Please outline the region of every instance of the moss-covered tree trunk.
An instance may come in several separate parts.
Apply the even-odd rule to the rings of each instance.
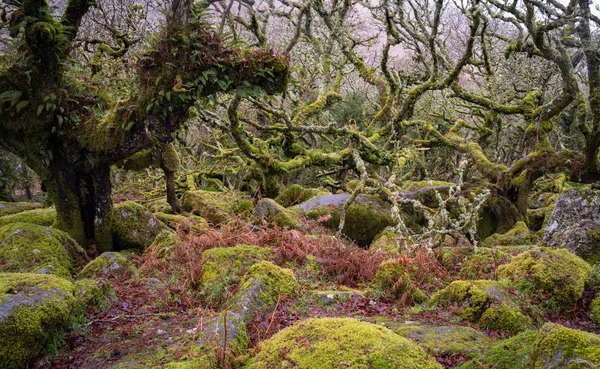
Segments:
[[[167,201],[171,207],[172,211],[176,214],[182,213],[181,206],[176,194],[175,188],[175,172],[164,167],[162,167],[163,172],[165,177],[167,197]]]

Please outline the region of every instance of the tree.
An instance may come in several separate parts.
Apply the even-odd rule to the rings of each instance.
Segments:
[[[200,98],[215,93],[256,86],[269,93],[275,93],[282,90],[288,74],[287,58],[266,50],[243,50],[230,48],[191,11],[191,1],[173,1],[164,29],[137,63],[135,87],[123,100],[112,101],[68,73],[70,56],[75,52],[75,41],[86,15],[95,2],[90,0],[69,0],[60,17],[56,17],[46,0],[7,1],[2,7],[2,29],[7,29],[13,46],[19,55],[2,64],[0,71],[0,146],[22,158],[40,177],[57,209],[57,227],[68,232],[82,245],[87,245],[88,240],[95,240],[99,251],[112,250],[111,217],[112,213],[110,165],[152,145],[165,144],[172,140],[170,134],[187,119],[188,109]]]

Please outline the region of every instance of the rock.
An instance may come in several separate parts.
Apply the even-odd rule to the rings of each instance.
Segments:
[[[583,260],[565,249],[554,250],[543,247],[524,252],[513,258],[511,262],[498,268],[497,273],[498,278],[507,278],[515,282],[515,286],[524,293],[537,298],[547,307],[551,309],[558,307],[570,307],[582,296],[585,284],[592,272],[592,267]],[[545,291],[545,296],[539,296],[540,291]]]
[[[168,230],[164,230],[158,234],[151,245],[147,248],[146,253],[153,253],[153,257],[154,256],[163,260],[168,260],[172,255],[172,253],[175,249],[175,244],[182,241],[174,232]]]
[[[399,239],[399,235],[395,232],[394,233],[393,227],[387,227],[375,237],[373,241],[369,247],[369,251],[375,252],[379,252],[393,254],[400,254],[401,250],[398,244],[402,245],[403,240]]]
[[[139,249],[143,249],[151,244],[159,233],[167,228],[164,224],[157,219],[152,213],[142,206],[132,201],[127,201],[114,206],[112,224],[112,229],[114,241],[117,250],[122,250],[132,248]]]
[[[109,282],[105,280],[81,279],[74,282],[74,296],[81,302],[83,306],[90,306],[99,307],[107,299],[111,289]]]
[[[330,194],[327,190],[313,189],[311,188],[307,189],[297,184],[293,184],[292,186],[288,187],[281,191],[275,200],[276,202],[286,208],[305,202],[317,196]]]
[[[600,365],[600,335],[593,334],[577,330],[567,328],[557,324],[551,323],[546,323],[537,334],[532,363],[531,367],[546,369],[598,368]]]
[[[11,223],[0,227],[0,271],[25,273],[32,272],[47,274],[54,274],[69,279],[77,267],[85,264],[88,260],[86,253],[73,239],[64,232],[51,228],[28,223]]]
[[[525,331],[515,336],[498,342],[490,348],[482,355],[458,367],[458,369],[530,369],[531,365],[533,350],[537,331]]]
[[[379,233],[389,226],[395,225],[390,212],[389,207],[380,202],[375,201],[359,195],[348,209],[346,213],[345,226],[341,232],[362,247],[367,247]],[[319,196],[301,204],[296,207],[300,212],[304,212],[308,217],[323,220],[323,224],[332,229],[337,230],[340,222],[341,210],[351,194],[337,194],[335,195],[325,195]]]
[[[529,231],[529,229],[524,221],[519,221],[508,231],[502,234],[496,233],[487,238],[483,242],[483,246],[487,247],[502,246],[527,245],[536,244],[538,241],[537,237]]]
[[[45,226],[52,226],[56,220],[56,213],[55,209],[51,208],[44,208],[42,209],[38,209],[28,210],[14,214],[0,217],[0,226],[2,226],[11,223],[23,222]]]
[[[288,369],[299,368],[341,368],[364,369],[376,368],[413,369],[427,369],[442,368],[437,362],[414,343],[381,326],[348,318],[312,318],[297,323],[282,330],[269,339],[260,343],[255,357],[250,360],[247,369],[284,368]]]
[[[27,368],[31,362],[44,354],[47,346],[53,338],[57,337],[68,324],[72,312],[77,305],[76,299],[73,295],[74,287],[70,282],[53,275],[42,275],[27,273],[0,273],[0,369],[14,369]]]
[[[267,221],[267,222],[276,224],[278,227],[286,229],[295,229],[304,231],[305,227],[301,224],[300,218],[297,214],[285,208],[272,199],[264,198],[257,203],[255,210],[255,214],[258,219]]]
[[[209,228],[208,222],[203,218],[198,216],[192,215],[188,216],[180,215],[169,214],[161,212],[154,213],[155,217],[173,230],[180,229],[188,233],[193,230],[196,233],[202,233],[206,232]]]
[[[528,328],[531,323],[531,319],[523,314],[517,304],[510,296],[508,284],[502,281],[479,280],[475,281],[460,281],[455,281],[432,297],[431,303],[444,307],[452,306],[456,307],[455,313],[462,318],[485,328],[495,328],[517,333]]]
[[[200,284],[201,292],[204,296],[206,303],[211,306],[218,306],[224,303],[230,295],[230,293],[237,285],[240,280],[252,265],[258,262],[273,258],[273,249],[249,245],[237,245],[236,247],[226,248],[215,248],[204,251],[203,256],[202,276],[200,280]]]
[[[426,326],[410,324],[403,324],[398,326],[391,328],[394,332],[415,342],[421,347],[428,351],[440,356],[451,356],[462,355],[468,357],[476,357],[483,353],[491,341],[485,334],[471,327],[459,326]]]
[[[216,225],[230,221],[232,217],[245,213],[250,213],[254,206],[251,199],[244,195],[230,192],[215,192],[199,190],[197,191],[188,191],[182,196],[181,203],[183,210],[194,214],[203,217],[211,223]]]
[[[542,243],[547,246],[553,248],[565,248],[587,261],[594,262],[600,260],[600,194],[590,189],[582,189],[580,190],[573,190],[566,192],[559,197],[548,224],[545,229]]]
[[[42,204],[38,203],[28,202],[8,202],[0,201],[0,217],[18,213],[23,211],[37,209],[42,208]]]
[[[127,258],[120,253],[116,252],[105,252],[86,265],[77,277],[78,279],[89,278],[96,276],[104,276],[102,277],[114,276],[122,273],[129,272],[136,273],[137,269],[133,265]]]

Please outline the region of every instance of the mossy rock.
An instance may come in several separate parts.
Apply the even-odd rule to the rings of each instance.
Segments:
[[[55,209],[51,208],[44,208],[42,209],[38,209],[28,210],[14,214],[0,217],[0,226],[2,226],[11,223],[16,223],[21,222],[35,224],[43,226],[52,226],[56,220],[56,213]]]
[[[483,333],[471,327],[459,326],[426,326],[411,324],[403,324],[391,328],[394,332],[415,342],[428,352],[431,352],[438,356],[452,356],[461,355],[474,358],[480,356],[490,344],[491,340]]]
[[[42,208],[42,204],[33,202],[8,202],[0,201],[0,217],[14,214],[19,213],[24,211]]]
[[[552,369],[557,369],[598,368],[600,365],[600,335],[593,334],[568,328],[554,323],[546,323],[540,330],[536,337],[532,366],[533,368]]]
[[[509,262],[510,260],[510,255],[503,251],[497,248],[480,247],[476,251],[471,248],[467,249],[467,253],[461,263],[461,266],[459,274],[461,278],[468,279],[494,279],[496,269],[500,266]]]
[[[458,367],[458,369],[530,369],[532,360],[531,356],[533,352],[537,331],[528,330],[507,339],[499,341],[495,344],[481,356]]]
[[[158,199],[145,203],[144,202],[144,207],[146,207],[150,212],[155,213],[173,214],[173,211],[171,206],[166,200],[166,198],[160,198],[162,199]]]
[[[228,222],[234,216],[251,212],[254,207],[252,200],[243,194],[228,192],[215,192],[198,190],[196,191],[189,191],[184,194],[181,199],[181,204],[183,210],[202,217],[211,223],[216,225]]]
[[[389,368],[402,369],[434,369],[442,368],[437,362],[414,343],[381,326],[348,318],[322,318],[304,320],[282,330],[269,339],[260,343],[256,355],[247,366],[247,369],[285,368],[312,369],[330,368],[377,369]]]
[[[151,245],[147,248],[146,252],[152,252],[157,257],[164,260],[168,260],[172,255],[172,253],[175,249],[175,245],[182,240],[173,232],[169,230],[164,230],[158,234]]]
[[[272,199],[264,198],[257,203],[255,210],[255,214],[260,221],[266,221],[274,224],[281,228],[290,229],[305,230],[305,226],[301,223],[300,216],[296,213],[285,208]]]
[[[382,299],[388,301],[396,301],[400,300],[405,301],[409,304],[419,304],[427,300],[427,295],[416,286],[414,279],[414,271],[409,267],[405,265],[395,258],[382,262],[378,269],[374,278],[369,285],[369,292]]]
[[[75,281],[73,294],[83,306],[89,306],[98,307],[106,301],[111,291],[110,283],[106,280],[82,279]]]
[[[187,233],[191,231],[198,233],[203,233],[207,231],[210,227],[207,221],[203,218],[195,215],[191,215],[187,216],[179,214],[169,214],[161,212],[154,213],[155,217],[169,227],[174,230],[179,228]]]
[[[28,223],[11,223],[0,227],[0,271],[25,273],[32,272],[44,274],[53,274],[70,279],[73,272],[88,261],[85,251],[68,235],[61,231],[51,228]]]
[[[323,190],[310,188],[305,188],[298,184],[294,184],[284,189],[283,189],[275,199],[276,202],[285,208],[287,208],[304,202],[321,195],[329,194],[328,192]]]
[[[149,211],[141,205],[132,201],[127,201],[114,206],[112,224],[112,229],[114,241],[117,250],[121,250],[133,248],[138,249],[143,249],[151,244],[157,235],[167,227],[160,221]]]
[[[201,291],[207,303],[212,306],[219,306],[225,302],[235,288],[240,280],[252,265],[258,262],[271,259],[274,255],[273,250],[269,248],[242,244],[234,247],[226,248],[216,248],[207,250],[203,252],[203,257],[202,276],[200,280],[200,285]]]
[[[502,234],[496,233],[487,238],[483,242],[483,246],[490,247],[498,246],[502,246],[525,245],[536,244],[539,240],[535,235],[530,232],[528,227],[523,221],[519,221],[508,231]]]
[[[531,325],[531,319],[523,314],[518,305],[510,296],[509,289],[510,285],[503,281],[491,281],[487,280],[469,281],[455,281],[432,297],[431,303],[444,307],[452,306],[456,308],[455,314],[466,320],[482,327],[500,329],[515,333],[525,330]]]
[[[391,213],[386,205],[373,199],[359,196],[349,207],[346,212],[345,224],[342,233],[364,248],[368,247],[376,236],[387,227],[396,224],[392,218]],[[327,219],[322,223],[330,229],[338,230],[342,209],[350,194],[340,194],[338,195],[327,195],[319,196],[297,206],[309,217],[315,219]]]
[[[564,249],[555,250],[543,247],[527,251],[513,258],[511,262],[498,268],[497,274],[498,278],[507,278],[515,282],[515,286],[525,293],[534,297],[538,297],[545,306],[551,308],[572,306],[582,296],[585,285],[592,271],[591,266],[577,256]],[[538,291],[544,291],[546,296],[540,296]]]
[[[91,278],[95,276],[102,276],[104,277],[113,276],[127,272],[137,273],[137,270],[133,264],[124,256],[118,252],[105,252],[86,265],[77,277],[78,279]]]
[[[44,354],[48,345],[52,339],[60,335],[63,330],[69,323],[72,313],[77,306],[77,299],[73,296],[74,288],[72,283],[56,276],[27,273],[0,273],[0,369],[13,369],[28,368],[30,364]]]
[[[523,220],[521,215],[517,209],[511,201],[497,192],[497,190],[493,190],[481,208],[479,213],[480,215],[477,225],[477,234],[480,239],[483,240],[495,233],[504,233],[508,231],[519,221]]]
[[[378,252],[390,254],[400,254],[401,251],[398,244],[398,235],[393,229],[393,227],[387,227],[375,237],[373,241],[369,247],[369,251],[374,252]]]

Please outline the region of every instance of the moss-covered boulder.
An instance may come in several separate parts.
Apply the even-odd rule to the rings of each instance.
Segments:
[[[392,218],[389,206],[381,202],[374,199],[358,196],[353,203],[348,208],[346,212],[345,223],[342,232],[362,247],[368,247],[376,236],[387,227],[396,224]],[[308,217],[320,220],[329,228],[337,230],[339,226],[341,214],[344,205],[350,196],[349,194],[337,194],[335,195],[324,195],[316,197],[295,207],[300,212],[305,213]]]
[[[460,326],[427,326],[411,324],[403,324],[390,328],[396,333],[413,341],[428,352],[431,352],[439,356],[454,356],[461,355],[467,357],[477,357],[481,355],[490,344],[491,340],[482,332],[470,327]]]
[[[506,278],[514,281],[517,288],[527,294],[537,299],[549,308],[566,307],[573,305],[583,294],[584,287],[592,271],[592,267],[583,260],[565,249],[554,250],[543,247],[527,251],[513,258],[511,262],[498,268],[497,273],[498,278]],[[539,294],[544,291],[544,295]]]
[[[73,284],[57,276],[26,273],[0,273],[0,369],[14,369],[27,368],[31,362],[44,354],[48,344],[55,337],[59,335],[68,324],[72,313],[78,303],[73,295],[74,289]]]
[[[305,228],[301,221],[300,216],[296,213],[285,208],[272,199],[264,198],[257,203],[255,210],[255,214],[260,222],[265,221],[276,225],[281,228],[288,229],[292,229],[305,230]]]
[[[386,253],[391,254],[398,254],[401,252],[400,247],[401,240],[399,240],[399,236],[393,229],[393,227],[387,227],[375,237],[373,241],[369,247],[369,251],[376,252]]]
[[[88,259],[84,250],[68,235],[61,231],[51,228],[28,223],[12,223],[0,227],[0,272],[17,272],[24,273],[33,272],[43,274],[54,274],[69,279],[76,268],[86,263]]]
[[[496,233],[485,239],[482,245],[488,247],[501,246],[526,245],[536,244],[539,241],[535,234],[532,234],[527,226],[524,221],[519,221],[508,231],[502,234]]]
[[[210,228],[208,222],[203,218],[195,215],[191,215],[187,216],[180,214],[169,214],[161,212],[154,213],[155,217],[173,230],[178,229],[185,231],[186,233],[192,231],[196,233],[204,233]]]
[[[458,367],[460,369],[531,369],[532,357],[537,331],[528,330],[507,339],[499,341],[490,348],[482,355]]]
[[[114,206],[112,224],[112,229],[114,241],[117,250],[121,250],[133,248],[138,249],[142,249],[150,245],[158,234],[167,227],[160,221],[149,211],[141,205],[132,201],[127,201]]]
[[[498,248],[491,248],[481,247],[476,250],[472,249],[468,249],[467,253],[461,263],[459,275],[465,279],[494,279],[495,273],[498,267],[509,262],[510,260],[510,255]]]
[[[169,230],[164,230],[158,234],[151,245],[147,248],[146,253],[152,253],[154,257],[161,258],[159,259],[167,260],[173,255],[173,251],[175,251],[175,247],[178,242],[181,242],[181,239],[173,232]]]
[[[246,213],[250,213],[254,207],[252,199],[241,193],[223,192],[215,192],[198,190],[196,191],[189,191],[183,194],[181,201],[182,209],[204,218],[212,224],[216,224],[227,223],[234,216]]]
[[[111,290],[110,284],[108,281],[100,279],[83,279],[75,281],[73,294],[83,306],[90,306],[97,307],[106,301]]]
[[[432,297],[431,302],[439,306],[446,307],[452,306],[456,308],[455,313],[462,318],[483,327],[500,329],[516,333],[527,329],[531,323],[531,319],[522,313],[518,305],[511,297],[509,290],[510,285],[505,282],[484,280],[474,281],[462,281],[455,281]]]
[[[386,368],[405,369],[437,369],[441,367],[437,362],[414,343],[381,326],[348,318],[322,318],[304,320],[284,329],[269,339],[260,343],[257,353],[247,366],[248,369],[286,368],[291,369],[351,368],[356,369]]]
[[[312,198],[322,195],[331,194],[325,190],[310,188],[305,188],[298,184],[294,184],[284,189],[283,189],[275,199],[276,202],[286,208],[302,203],[311,199]]]
[[[545,228],[542,243],[547,246],[553,248],[565,248],[582,258],[592,263],[600,260],[600,194],[593,190],[589,189],[580,189],[566,192],[559,197],[551,216],[548,224]]]
[[[112,276],[128,272],[134,273],[138,271],[135,267],[125,256],[118,252],[105,252],[89,263],[88,263],[78,275],[78,279],[91,278],[95,276],[101,276],[105,277]]]
[[[274,256],[273,250],[269,248],[242,244],[234,247],[226,248],[215,248],[204,251],[203,258],[202,275],[200,281],[201,294],[203,294],[207,304],[213,306],[219,306],[225,302],[237,285],[240,280],[252,265],[258,262],[270,259]]]
[[[23,222],[45,226],[52,226],[56,219],[56,213],[55,209],[51,208],[44,208],[42,209],[38,209],[28,210],[14,214],[0,217],[0,226],[2,226],[11,223]]]
[[[42,208],[42,204],[33,202],[8,202],[0,201],[0,217],[9,215],[14,214],[28,210],[39,209],[37,208]]]
[[[377,271],[375,278],[369,283],[369,292],[380,298],[389,301],[401,301],[410,304],[419,304],[427,300],[427,297],[423,291],[418,288],[414,280],[414,269],[397,259],[391,259],[382,262]]]
[[[536,337],[535,345],[532,363],[531,367],[545,369],[559,369],[596,368],[600,367],[600,335],[593,334],[568,328],[554,323],[546,323],[540,330]]]

